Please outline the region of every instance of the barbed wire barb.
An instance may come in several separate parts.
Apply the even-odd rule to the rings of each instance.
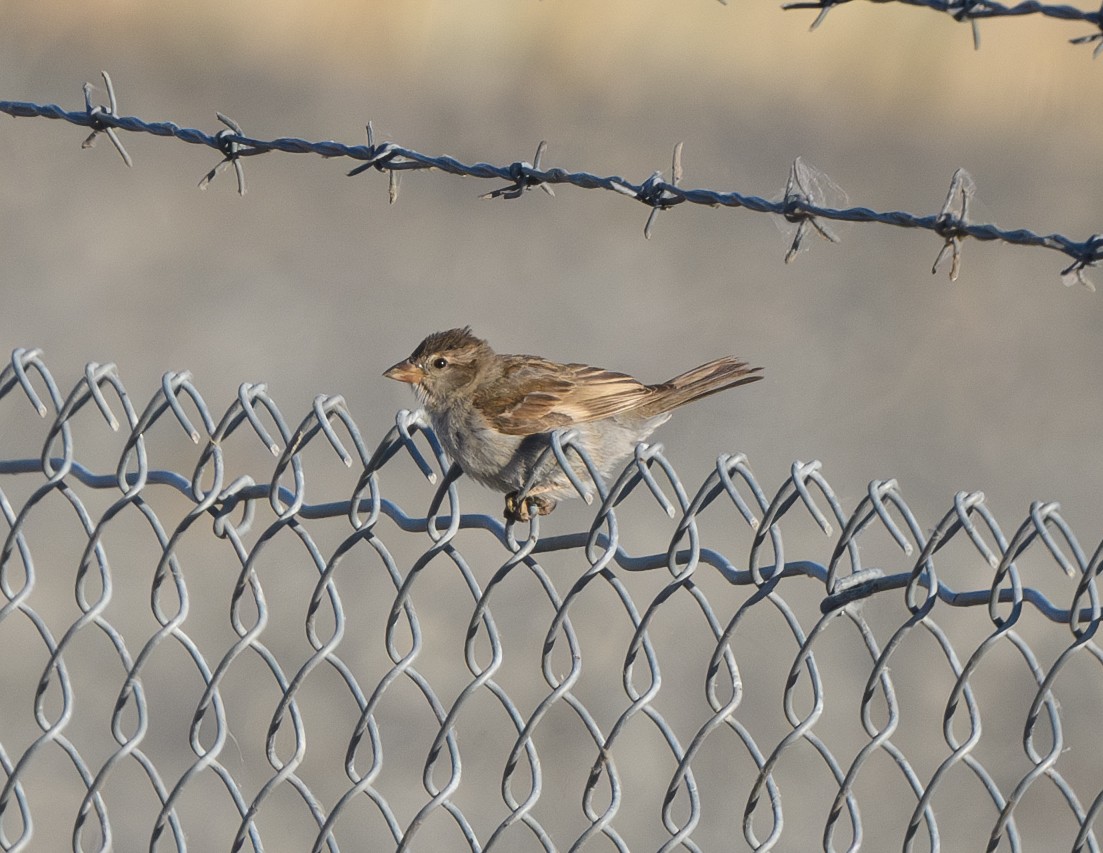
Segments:
[[[973,14],[974,8],[987,2],[987,0],[960,0],[962,6],[954,15],[955,20],[959,22],[967,20],[970,22],[974,48],[975,51],[979,51],[981,46],[980,39],[979,21]]]
[[[946,199],[937,219],[937,232],[946,239],[938,254],[930,271],[935,275],[947,254],[951,254],[950,281],[956,281],[960,272],[961,252],[963,240],[969,235],[965,229],[968,224],[969,206],[976,193],[975,181],[966,170],[959,168],[954,172]]]
[[[1103,234],[1096,233],[1086,242],[1083,256],[1062,270],[1060,274],[1062,282],[1067,288],[1077,283],[1093,293],[1096,289],[1095,284],[1086,277],[1085,270],[1089,267],[1097,266],[1103,257]]]
[[[1103,51],[1103,5],[1102,3],[1099,12],[1099,21],[1098,26],[1100,31],[1089,35],[1073,38],[1069,40],[1071,44],[1077,45],[1098,42],[1092,53],[1093,59],[1097,59]]]
[[[373,167],[379,171],[387,171],[389,176],[388,183],[388,191],[389,205],[396,203],[399,193],[399,172],[394,169],[387,169],[384,164],[393,156],[391,150],[394,146],[385,143],[377,152],[373,123],[369,121],[366,126],[368,149],[372,153],[367,162],[347,172],[346,176],[355,176]]]
[[[850,0],[802,0],[798,2],[782,4],[782,11],[810,9],[818,10],[817,15],[809,26],[809,31],[812,32],[819,28],[826,18],[829,12],[836,6]]]
[[[218,173],[228,166],[232,165],[236,174],[239,197],[246,193],[244,170],[239,158],[247,152],[243,147],[239,139],[245,135],[239,124],[221,113],[216,113],[217,119],[227,126],[228,130],[220,131],[216,136],[220,143],[219,147],[223,153],[223,159],[202,178],[198,185],[198,189],[205,190]]]
[[[833,243],[841,242],[840,237],[815,215],[808,208],[823,208],[826,203],[823,191],[824,186],[838,187],[824,174],[798,156],[791,165],[784,192],[783,201],[784,209],[783,216],[788,222],[797,224],[797,229],[791,244],[783,259],[786,264],[792,263],[805,246],[805,241],[809,233],[813,231],[826,240]]]
[[[388,169],[388,196],[389,204],[393,205],[397,202],[399,191],[399,172],[393,169]],[[374,129],[370,120],[367,126],[368,143],[371,148],[375,148],[374,137]]]
[[[676,195],[664,199],[664,195],[671,195],[663,189],[659,191],[657,200],[647,218],[644,228],[644,239],[650,239],[654,223],[659,213],[680,201]],[[682,155],[684,143],[680,141],[675,145],[672,156],[671,186],[678,187],[683,176]],[[662,181],[662,172],[656,172],[651,178]]]
[[[541,140],[538,145],[533,162],[519,161],[512,164],[509,168],[510,176],[514,181],[508,186],[496,189],[481,195],[480,199],[492,199],[497,198],[514,199],[519,198],[528,190],[538,187],[550,196],[555,196],[554,192],[549,184],[535,174],[542,171],[542,160],[547,148],[547,140]]]
[[[127,166],[132,168],[133,162],[113,127],[103,121],[101,117],[105,115],[118,117],[117,100],[111,78],[107,71],[101,71],[108,96],[108,107],[100,105],[92,106],[91,95],[93,84],[86,82],[83,86],[86,111],[93,131],[82,142],[82,149],[89,149],[94,147],[97,138],[100,133],[104,133],[109,139]]]

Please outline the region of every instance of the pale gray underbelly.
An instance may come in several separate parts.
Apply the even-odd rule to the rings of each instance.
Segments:
[[[541,493],[556,499],[575,496],[576,492],[551,452],[542,461],[541,456],[551,443],[551,432],[523,436],[512,436],[479,429],[466,429],[456,423],[454,418],[432,418],[435,431],[447,453],[472,479],[501,492],[519,491],[538,465],[539,471],[535,482]],[[647,419],[615,417],[575,426],[580,436],[575,442],[584,449],[604,479],[616,472],[638,443],[646,439],[654,429],[669,418],[669,413]],[[585,464],[571,451],[566,455],[584,483],[589,482]]]

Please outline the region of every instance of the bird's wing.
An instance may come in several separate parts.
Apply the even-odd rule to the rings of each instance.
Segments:
[[[507,357],[501,379],[476,398],[475,405],[488,419],[494,429],[509,435],[529,435],[606,417],[634,408],[654,392],[630,376],[580,364],[560,364],[530,357]]]

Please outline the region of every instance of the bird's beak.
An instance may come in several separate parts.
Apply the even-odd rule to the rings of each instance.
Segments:
[[[424,371],[419,367],[413,364],[407,359],[395,364],[384,372],[383,376],[402,382],[416,385],[421,383],[425,376]]]

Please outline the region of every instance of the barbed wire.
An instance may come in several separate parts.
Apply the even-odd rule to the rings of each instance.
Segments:
[[[584,189],[603,189],[631,198],[651,208],[643,232],[649,238],[658,214],[685,203],[714,207],[737,208],[780,216],[799,227],[784,260],[791,262],[813,233],[838,243],[828,221],[876,223],[935,232],[944,242],[931,271],[935,273],[947,254],[953,256],[948,277],[957,280],[963,242],[966,238],[1057,250],[1073,261],[1059,273],[1065,286],[1076,284],[1095,290],[1084,271],[1103,260],[1103,233],[1078,242],[1059,233],[1039,234],[1027,229],[1005,229],[992,224],[970,223],[968,205],[975,191],[974,181],[963,168],[954,173],[945,203],[937,215],[918,215],[902,211],[878,212],[865,207],[832,207],[824,196],[823,187],[834,183],[800,157],[792,164],[782,199],[772,200],[740,192],[685,188],[681,183],[684,174],[681,142],[675,146],[669,182],[659,170],[639,184],[622,178],[541,166],[548,143],[540,141],[533,162],[521,160],[501,167],[483,162],[467,164],[449,156],[430,156],[392,142],[376,143],[371,123],[367,124],[368,145],[347,145],[333,141],[314,142],[292,137],[261,139],[246,135],[239,124],[219,112],[216,117],[228,128],[213,134],[167,122],[147,122],[137,117],[120,115],[113,83],[107,73],[103,73],[109,104],[93,106],[90,84],[84,84],[85,109],[72,112],[54,105],[0,100],[0,111],[14,117],[40,117],[60,120],[93,129],[82,145],[91,148],[100,134],[106,135],[129,167],[133,163],[116,131],[144,133],[213,148],[223,157],[198,183],[204,189],[223,168],[234,167],[240,195],[246,191],[242,159],[275,151],[363,161],[348,172],[351,177],[372,169],[389,174],[388,191],[392,204],[398,198],[398,174],[405,171],[434,169],[453,175],[508,181],[507,185],[485,193],[482,198],[516,199],[537,187],[554,196],[552,186],[565,184]]]
[[[1092,58],[1097,58],[1103,50],[1103,7],[1096,11],[1090,11],[1067,5],[1048,4],[1029,0],[1011,6],[989,0],[875,0],[880,3],[895,2],[908,6],[916,6],[950,15],[958,22],[970,22],[975,49],[980,49],[979,21],[988,19],[1036,15],[1051,19],[1089,23],[1100,32],[1069,39],[1070,43],[1075,45],[1097,43]],[[809,28],[814,30],[821,24],[832,9],[850,3],[852,0],[800,0],[781,5],[784,10],[816,9],[820,11]]]
[[[686,488],[658,445],[642,445],[613,482],[603,481],[569,431],[555,433],[550,451],[568,471],[575,456],[592,472],[593,519],[583,532],[546,535],[538,515],[527,526],[461,511],[461,485],[422,414],[404,411],[372,451],[340,396],[320,395],[294,429],[261,383],[243,383],[234,402],[217,418],[185,371],[168,372],[145,406],[135,407],[112,364],[91,363],[65,395],[36,349],[16,349],[0,374],[0,415],[14,423],[28,402],[42,426],[37,458],[10,454],[32,438],[28,429],[0,431],[0,636],[23,638],[0,645],[0,697],[27,697],[0,717],[0,850],[24,851],[69,821],[73,850],[157,848],[238,849],[410,849],[581,849],[597,837],[617,849],[730,849],[740,834],[750,850],[812,847],[784,817],[820,815],[823,849],[859,848],[866,833],[891,831],[907,850],[924,831],[931,849],[962,849],[955,820],[980,821],[989,848],[1023,849],[1026,836],[1098,852],[1094,824],[1103,805],[1098,774],[1078,775],[1075,733],[1092,755],[1102,650],[1093,639],[1103,619],[1097,585],[1103,542],[1088,556],[1052,502],[1037,502],[1009,537],[978,492],[960,492],[935,526],[921,525],[894,480],[875,480],[849,513],[814,462],[796,462],[771,499],[740,454],[723,454],[696,491]],[[172,707],[192,708],[184,755],[158,752],[156,695],[173,685]],[[323,464],[318,448],[350,470],[347,499],[309,503],[306,468]],[[628,551],[622,520],[653,508],[669,520],[665,546],[644,555]],[[539,642],[535,695],[504,666],[519,615]],[[87,458],[79,448],[96,428],[81,412],[89,404],[123,440],[118,458]],[[152,467],[154,449],[180,432],[199,452],[190,473]],[[749,706],[766,687],[751,672],[789,670],[780,688],[784,720],[759,717]],[[828,723],[848,684],[860,692],[861,748]],[[1025,707],[1017,763],[1006,754],[1011,739],[982,740],[981,726],[1013,715],[1013,697]],[[431,483],[423,510],[402,506],[382,491],[383,469],[393,482],[414,475]],[[1026,639],[1033,614],[1070,632],[1043,663]],[[1070,580],[1059,601],[1028,584],[1023,563],[1042,561]],[[198,612],[226,614],[225,602],[203,601],[202,576],[213,571],[230,579],[229,624],[201,621]],[[708,543],[713,521],[749,542],[743,566]],[[828,559],[797,557],[789,531],[811,520]],[[420,730],[421,795],[400,786],[400,774]],[[270,699],[260,779],[250,776],[249,723],[262,726]],[[942,723],[916,742],[907,739],[920,695]],[[1044,824],[1032,829],[1018,808],[1035,788],[1045,788]],[[901,565],[864,566],[862,549],[888,540]],[[228,474],[257,440],[273,469]],[[968,612],[985,624],[954,640],[939,620]],[[586,687],[582,666],[599,669],[613,649],[620,676]],[[442,613],[459,619],[461,655],[440,646]],[[953,588],[971,563],[984,568],[991,583],[973,590]],[[689,667],[702,682],[704,697],[667,686]],[[640,756],[662,796],[640,805]],[[90,694],[116,693],[108,714],[110,745]],[[999,702],[982,712],[986,671],[999,678]],[[54,601],[68,574],[77,607],[75,617]],[[131,606],[143,586],[152,623],[134,621]],[[204,520],[223,549],[195,552]],[[815,610],[801,610],[802,580],[819,589]],[[53,549],[66,537],[76,541],[74,566]],[[363,657],[373,640],[386,653],[375,667]],[[878,820],[865,828],[860,805],[873,801]],[[301,615],[279,632],[275,614],[281,609]],[[501,761],[485,774],[471,768],[493,756]],[[80,676],[93,654],[94,689]],[[318,726],[318,698],[335,713]],[[566,564],[551,572],[543,562],[559,555]],[[1068,696],[1091,678],[1095,691]],[[587,766],[555,775],[571,759]],[[212,803],[198,818],[188,803]],[[1014,651],[1021,679],[1001,650]],[[601,642],[586,643],[594,619]],[[709,753],[728,755],[718,772]]]

